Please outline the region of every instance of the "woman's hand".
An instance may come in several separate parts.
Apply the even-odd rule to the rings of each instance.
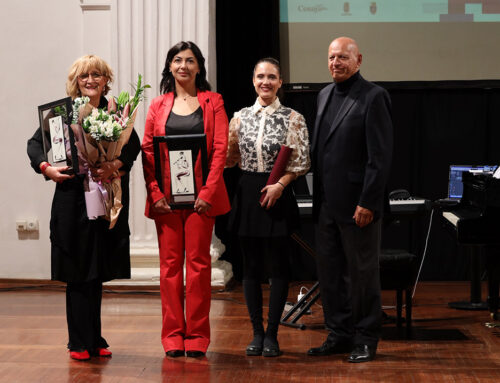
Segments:
[[[207,212],[211,207],[211,205],[207,202],[203,200],[198,197],[195,202],[194,206],[194,210],[199,214],[202,214]]]
[[[165,197],[163,197],[155,203],[153,204],[152,208],[153,212],[157,213],[158,214],[165,214],[173,212],[167,202]]]
[[[74,175],[70,175],[62,173],[67,170],[68,170],[69,166],[61,167],[48,166],[45,170],[44,173],[45,175],[55,182],[60,183],[68,179],[74,178]]]
[[[92,168],[91,171],[92,177],[96,182],[101,181],[107,182],[123,164],[120,160],[114,160],[112,161],[107,161],[100,164],[99,168]]]
[[[273,206],[274,206],[276,202],[281,196],[284,189],[284,188],[280,183],[276,183],[274,184],[265,186],[261,191],[261,193],[266,193],[261,203],[261,207],[263,207],[267,210],[268,210]]]

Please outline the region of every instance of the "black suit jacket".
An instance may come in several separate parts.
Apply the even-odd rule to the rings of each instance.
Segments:
[[[318,131],[331,94],[336,84],[332,83],[320,91],[317,101],[317,112],[311,146],[314,177],[313,216],[317,219],[322,197],[325,199],[335,219],[342,223],[353,223],[353,217],[357,204],[373,211],[375,220],[381,216],[387,196],[386,185],[389,176],[392,154],[393,136],[390,99],[386,90],[360,77],[354,83],[339,110],[335,119],[330,125],[330,130],[324,142],[318,142]],[[317,173],[317,155],[323,156],[322,174]],[[318,193],[321,183],[324,191],[323,196]]]

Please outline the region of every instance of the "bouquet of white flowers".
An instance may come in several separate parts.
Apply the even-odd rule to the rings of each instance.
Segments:
[[[121,196],[121,182],[119,172],[115,172],[109,182],[94,182],[91,175],[89,168],[98,168],[102,162],[112,161],[120,156],[122,148],[129,140],[133,127],[140,102],[144,99],[144,91],[150,85],[142,85],[142,77],[139,73],[137,83],[135,87],[135,94],[132,98],[127,91],[122,91],[117,99],[113,97],[109,100],[107,109],[94,108],[89,103],[89,97],[78,98],[74,100],[73,111],[72,129],[75,134],[75,144],[77,148],[80,161],[79,174],[86,174],[85,194],[88,219],[95,219],[99,216],[103,216],[110,221],[110,230],[115,225],[122,207]]]
[[[86,117],[83,124],[83,128],[86,133],[89,133],[92,138],[97,141],[117,141],[122,133],[123,129],[122,125],[115,120],[112,115],[108,114],[105,110],[94,108],[90,116]]]

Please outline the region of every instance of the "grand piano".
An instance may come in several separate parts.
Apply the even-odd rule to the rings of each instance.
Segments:
[[[462,177],[464,189],[462,197],[459,204],[452,208],[446,208],[442,213],[446,224],[451,230],[461,248],[471,254],[471,300],[464,302],[450,302],[449,306],[460,309],[487,309],[486,305],[481,300],[481,275],[480,264],[482,255],[486,256],[486,268],[488,275],[488,304],[492,318],[496,320],[498,316],[500,265],[500,180],[488,174],[477,174],[464,172]]]

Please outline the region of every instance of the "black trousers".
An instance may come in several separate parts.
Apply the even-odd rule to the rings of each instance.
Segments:
[[[381,332],[381,300],[379,266],[381,227],[380,219],[360,229],[356,224],[343,224],[336,221],[329,210],[327,205],[323,201],[316,226],[317,269],[326,328],[329,330],[328,341],[348,340],[356,344],[366,344],[376,347]]]
[[[106,348],[109,346],[106,341],[101,335],[101,312],[102,290],[102,282],[97,280],[79,283],[73,282],[68,282],[66,292],[66,309],[69,339],[68,348],[73,351],[93,350],[97,348]]]

